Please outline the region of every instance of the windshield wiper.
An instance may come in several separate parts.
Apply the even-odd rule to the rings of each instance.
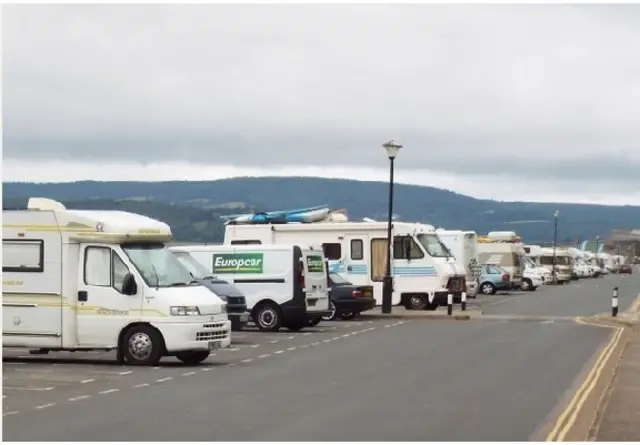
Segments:
[[[170,284],[166,287],[174,287],[183,286],[187,286],[191,283],[181,282],[177,282]]]

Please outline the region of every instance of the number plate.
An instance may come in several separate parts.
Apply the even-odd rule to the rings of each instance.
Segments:
[[[208,347],[210,351],[220,349],[221,347],[222,342],[220,341],[211,341],[208,343]]]

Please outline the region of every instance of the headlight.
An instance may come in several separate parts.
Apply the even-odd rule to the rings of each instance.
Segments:
[[[227,304],[225,303],[224,305],[223,303],[221,307],[222,311],[222,312],[226,313],[227,311]],[[225,300],[226,302],[226,298],[225,296]]]
[[[219,295],[219,298],[226,303],[227,301],[228,303],[228,297],[223,295]]]
[[[199,308],[196,306],[170,306],[170,312],[172,316],[199,316],[200,314]]]

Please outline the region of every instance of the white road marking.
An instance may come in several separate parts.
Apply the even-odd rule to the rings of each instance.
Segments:
[[[327,339],[322,341],[324,342],[322,343],[328,343],[332,341],[331,339]]]
[[[133,373],[133,371],[122,371],[124,372],[119,372],[118,375],[128,375]]]
[[[292,351],[296,349],[296,347],[291,347],[287,348],[287,351]]]
[[[143,383],[135,385],[134,384],[134,388],[140,388],[149,386],[149,383]]]
[[[274,352],[276,353],[274,354],[281,354],[285,352],[284,350],[279,350]]]
[[[195,372],[191,371],[193,372],[188,372],[182,373],[182,376],[189,376],[194,375],[197,373]]]
[[[350,336],[352,334],[344,334],[340,337],[345,338],[346,338]]]
[[[290,339],[295,339],[295,335],[293,336],[288,336],[287,339],[292,340]]]
[[[42,410],[40,409],[45,409],[56,405],[56,403],[47,403],[49,404],[40,405],[35,407],[35,409]]]
[[[213,369],[211,368],[201,368],[201,371],[206,372],[210,371]]]
[[[82,400],[86,399],[90,397],[89,395],[80,395],[82,396],[71,397],[67,400],[71,402],[76,401]]]
[[[279,342],[279,340],[271,340],[270,342],[271,344],[275,344]]]
[[[311,343],[311,346],[316,346],[320,344],[320,342],[315,342]]]
[[[243,358],[242,363],[248,363],[254,360],[250,358],[246,358],[248,359],[244,359]]]
[[[9,412],[3,413],[3,417],[6,416],[14,415],[20,413],[17,411],[11,411]]]
[[[163,378],[155,380],[159,383],[165,382],[173,379],[173,377],[165,377]]]
[[[260,346],[260,344],[254,344],[256,345],[251,345],[251,348],[256,348]]]
[[[54,389],[54,387],[13,387],[3,386],[4,391],[5,390],[14,390],[35,391],[49,391]]]
[[[235,352],[241,350],[238,348],[231,348],[227,350],[230,352]]]
[[[262,355],[261,355],[258,357],[259,359],[266,358],[271,356],[271,354],[264,354]]]
[[[305,332],[307,333],[303,333],[303,336],[307,336],[313,334],[310,332]]]
[[[84,379],[86,380],[82,380],[81,383],[83,384],[90,383],[95,381],[95,379]]]
[[[118,392],[121,390],[113,388],[115,389],[111,389],[100,391],[99,394],[104,395],[104,394],[108,394],[116,392]]]
[[[311,345],[307,344],[303,344],[305,345],[300,345],[299,348],[307,348]]]

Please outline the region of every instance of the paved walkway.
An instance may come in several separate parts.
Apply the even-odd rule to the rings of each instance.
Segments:
[[[599,427],[596,432],[596,441],[640,441],[640,325],[636,325],[629,341],[621,357],[608,399],[606,400]]]

